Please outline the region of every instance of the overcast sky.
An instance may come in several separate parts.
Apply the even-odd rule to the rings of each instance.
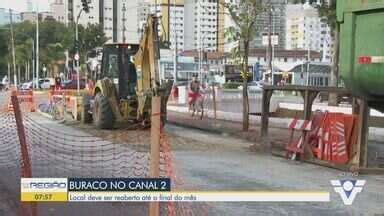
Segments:
[[[27,11],[27,0],[0,0],[0,8],[10,8],[19,12]],[[39,11],[47,11],[50,9],[49,5],[52,0],[31,0],[33,4],[33,5],[35,9],[38,3]]]

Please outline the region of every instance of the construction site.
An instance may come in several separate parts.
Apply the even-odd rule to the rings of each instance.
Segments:
[[[242,88],[227,88],[214,81],[205,82],[200,74],[194,74],[185,81],[164,78],[160,72],[160,57],[159,17],[152,15],[147,17],[140,43],[106,43],[97,52],[99,71],[89,73],[82,89],[79,70],[72,89],[64,88],[63,78],[58,75],[48,89],[36,87],[26,88],[4,81],[0,91],[0,215],[46,216],[79,215],[185,216],[260,215],[384,215],[384,82],[382,74],[384,59],[382,36],[384,23],[384,1],[362,1],[344,0],[337,3],[337,21],[340,35],[339,54],[339,76],[344,85],[328,86],[274,84],[274,72],[264,72],[265,82],[258,82],[259,87],[254,87],[248,81],[247,72],[242,71]],[[77,197],[66,194],[64,199],[58,200],[54,192],[39,194],[22,192],[30,186],[22,180],[35,178],[97,179],[170,179],[170,192],[191,193],[181,201],[176,201],[160,193],[158,201],[133,201],[126,198],[116,201],[98,201],[98,196]],[[221,197],[204,200],[198,199],[211,193]],[[336,103],[331,103],[332,97],[336,97]],[[271,33],[268,40],[271,46]],[[38,185],[36,191],[44,186]]]

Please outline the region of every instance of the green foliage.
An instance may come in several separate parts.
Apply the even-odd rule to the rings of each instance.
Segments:
[[[73,25],[68,27],[61,23],[54,20],[45,20],[39,22],[39,46],[40,68],[45,64],[49,69],[65,60],[65,52],[68,48],[71,57],[75,52],[74,48],[75,36],[75,29]],[[31,61],[33,53],[33,45],[36,35],[36,24],[28,21],[14,24],[15,52],[16,60],[16,64],[24,67],[25,63],[28,59]],[[87,52],[96,47],[103,45],[107,40],[102,29],[99,25],[89,25],[85,28],[79,25],[79,35],[81,56],[84,57]],[[0,29],[0,78],[7,73],[7,63],[12,61],[11,54],[11,39],[9,25],[4,27],[4,29]],[[80,59],[84,62],[85,58]]]
[[[5,29],[0,29],[0,68],[0,78],[1,80],[3,76],[7,74],[7,59],[9,51],[8,48],[9,39],[8,38],[9,31]]]
[[[103,31],[103,29],[101,25],[91,24],[87,24],[89,25],[85,28],[82,26],[79,27],[79,34],[80,52],[83,57],[84,57],[86,53],[96,47],[99,47],[103,45],[108,40]],[[83,62],[86,58],[82,58]]]
[[[333,31],[335,29],[337,24],[336,7],[336,0],[330,0],[330,3],[328,4],[323,3],[319,8],[319,15],[322,17],[326,17],[327,19],[327,23]]]
[[[238,87],[242,85],[242,82],[227,82],[223,84],[223,88],[226,89],[238,89]]]
[[[231,18],[235,25],[230,27],[226,29],[225,34],[226,39],[231,42],[236,41],[240,44],[232,50],[230,56],[234,64],[243,66],[244,70],[248,70],[247,67],[249,47],[249,43],[253,40],[256,35],[257,30],[256,27],[256,20],[259,14],[265,11],[266,7],[261,0],[239,0],[238,4],[230,3],[225,3],[224,6],[228,11]]]

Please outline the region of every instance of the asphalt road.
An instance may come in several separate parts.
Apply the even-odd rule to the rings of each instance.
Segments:
[[[216,105],[217,110],[227,112],[238,113],[242,113],[242,98],[243,98],[241,90],[233,90],[229,91],[223,91],[221,100],[217,100]],[[295,96],[287,93],[285,94],[278,92],[272,96],[271,101],[271,111],[276,111],[272,109],[276,109],[279,102],[294,103],[302,103],[303,101],[302,96]],[[257,91],[255,92],[249,92],[249,103],[250,113],[261,113],[262,95],[262,91]],[[209,110],[213,110],[213,98],[211,94],[206,94],[205,98],[204,107]]]
[[[331,192],[331,203],[211,203],[206,215],[336,215],[384,215],[384,208],[382,204],[384,200],[384,176],[360,176],[357,178],[367,180],[363,192],[358,195],[353,206],[344,206],[338,194],[333,191],[330,180],[336,179],[353,178],[347,174],[334,170],[309,164],[303,164],[263,154],[257,154],[248,151],[249,142],[221,134],[209,133],[204,131],[167,125],[166,130],[171,146],[177,173],[184,183],[181,187],[202,190],[282,190],[286,191],[303,190],[323,190]],[[141,137],[134,139],[138,131],[103,131],[110,137],[103,141],[96,137],[94,142],[84,142],[83,138],[72,140],[67,139],[65,143],[53,142],[48,137],[68,134],[91,137],[97,132],[90,127],[82,128],[75,125],[71,126],[60,124],[44,118],[36,114],[31,114],[30,119],[49,129],[50,133],[45,133],[42,128],[35,132],[40,136],[29,135],[34,149],[32,155],[33,176],[56,177],[85,176],[90,177],[133,176],[130,152],[135,152],[145,157],[147,149],[138,150],[137,145],[148,145],[146,132],[140,132]],[[45,203],[38,206],[40,215],[145,215],[146,206],[135,203],[70,203]],[[20,191],[19,178],[20,169],[17,159],[14,164],[0,167],[0,215],[18,215]],[[0,158],[10,157],[18,150],[16,145],[8,154],[6,149],[0,150]],[[123,134],[131,141],[123,142],[116,138],[117,134]],[[102,146],[112,146],[112,148],[103,147],[103,151],[94,151]],[[0,92],[0,102],[6,100]],[[94,147],[88,149],[83,143]],[[0,142],[0,146],[10,143]],[[112,156],[108,156],[108,152],[112,152]],[[13,131],[9,136],[15,136]]]

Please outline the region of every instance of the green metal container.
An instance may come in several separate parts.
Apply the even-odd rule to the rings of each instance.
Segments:
[[[359,97],[367,99],[370,106],[379,110],[384,111],[384,57],[384,29],[384,0],[337,0],[337,19],[340,24],[340,67],[339,69],[341,78],[344,82],[347,88],[351,90],[353,94]]]

